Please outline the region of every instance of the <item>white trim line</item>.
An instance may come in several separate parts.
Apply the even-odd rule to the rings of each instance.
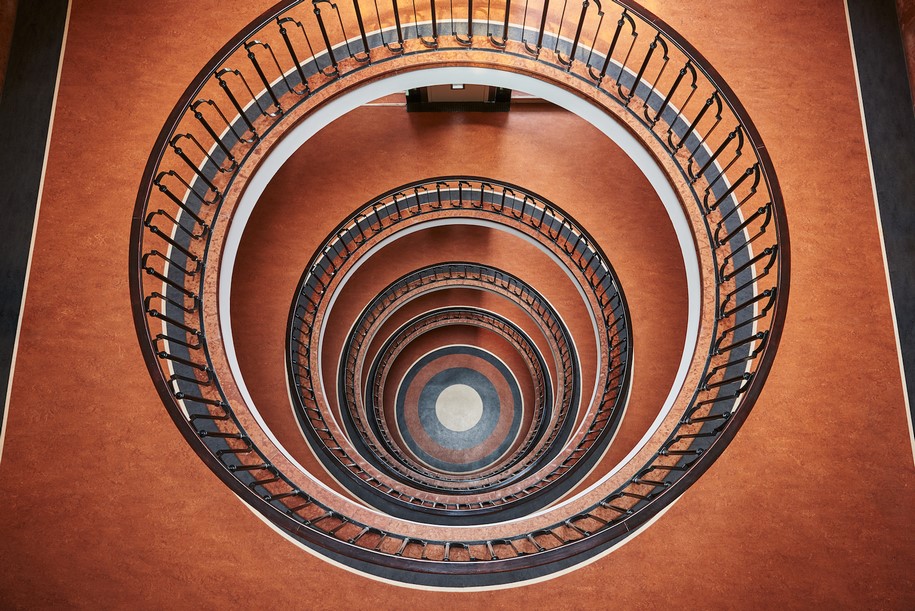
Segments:
[[[40,178],[26,270],[12,354],[2,420],[0,424],[0,462],[2,457],[14,380],[15,368],[28,287],[41,203],[53,128],[64,56],[69,26],[72,2],[68,0],[67,11],[58,63],[51,109]]]
[[[432,227],[438,227],[458,224],[484,227],[503,232],[529,243],[540,250],[563,270],[581,298],[590,320],[597,357],[594,384],[588,405],[594,405],[599,392],[599,384],[602,367],[600,344],[600,331],[594,312],[591,308],[584,288],[561,258],[532,237],[511,226],[485,219],[463,218],[456,220],[448,218],[423,221],[384,238],[372,247],[347,271],[330,299],[319,331],[318,352],[322,355],[324,348],[324,338],[328,320],[342,288],[354,275],[357,270],[371,257],[392,243],[413,233],[426,230]],[[317,377],[321,391],[325,397],[329,395],[324,383],[323,366],[320,362]],[[575,336],[570,331],[569,338],[579,369],[581,368]],[[558,310],[550,301],[544,298],[565,328],[570,328]],[[582,395],[586,392],[584,377],[580,376],[578,392]],[[254,413],[257,409],[252,402],[248,404]],[[583,342],[588,338],[582,337]]]
[[[915,464],[915,433],[913,429],[912,413],[910,404],[901,345],[896,314],[896,308],[888,265],[881,214],[874,173],[862,95],[854,40],[851,25],[851,20],[848,7],[848,0],[844,0],[844,4],[851,54],[852,64],[854,71],[857,94],[866,153],[878,231],[889,302],[903,394],[909,440],[912,446],[912,457]]]
[[[474,349],[487,354],[500,363],[511,376],[519,393],[521,404],[521,420],[523,420],[524,408],[524,399],[520,384],[513,370],[497,355],[489,350],[467,344],[448,344],[431,350],[417,358],[405,371],[410,371],[424,358],[434,353],[444,349],[456,347],[464,347]],[[449,471],[430,465],[417,455],[412,448],[406,448],[418,462],[430,469],[438,469],[445,473],[452,475],[467,475],[479,472],[485,469],[490,468],[507,455],[521,434],[521,428],[519,419],[519,428],[511,442],[502,453],[487,465],[473,471]],[[394,423],[400,438],[405,439],[398,420],[395,416]],[[405,379],[401,378],[395,391],[395,397],[399,396]],[[414,317],[407,324],[411,323],[418,317]],[[484,309],[488,313],[493,314]],[[448,427],[442,423],[443,426]]]
[[[285,530],[278,527],[271,522],[260,512],[240,497],[235,495],[238,500],[258,519],[289,542],[313,556],[347,572],[381,583],[406,589],[437,592],[469,593],[511,589],[551,581],[591,564],[606,556],[634,540],[670,510],[682,496],[675,499],[644,524],[627,534],[619,541],[608,548],[590,557],[558,571],[548,573],[536,577],[519,579],[496,585],[462,587],[428,586],[374,575],[342,563],[294,538]]]
[[[640,440],[620,463],[581,495],[598,486],[612,476],[645,446],[671,409],[683,385],[697,345],[701,304],[701,273],[691,225],[665,173],[644,146],[619,123],[597,107],[560,87],[520,74],[488,68],[447,67],[425,69],[399,74],[364,85],[339,97],[319,108],[288,132],[263,160],[259,168],[251,177],[239,202],[225,239],[218,283],[220,323],[226,357],[239,391],[260,426],[289,462],[301,470],[305,476],[323,486],[286,451],[260,417],[245,383],[236,357],[231,322],[231,280],[242,234],[257,202],[269,182],[289,157],[306,141],[323,127],[352,109],[391,93],[417,87],[458,82],[504,86],[534,94],[574,113],[593,125],[623,149],[644,174],[668,212],[683,256],[688,292],[688,312],[687,329],[681,362],[670,391],[655,420]]]

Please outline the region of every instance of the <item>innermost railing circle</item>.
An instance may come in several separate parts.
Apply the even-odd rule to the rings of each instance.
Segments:
[[[439,177],[402,185],[367,203],[344,220],[317,249],[300,280],[290,314],[287,343],[290,380],[299,420],[317,454],[338,481],[350,481],[356,494],[370,502],[381,493],[388,503],[435,513],[444,508],[450,516],[492,514],[496,507],[504,518],[507,507],[541,507],[575,485],[574,474],[598,459],[615,429],[628,392],[632,340],[626,303],[612,268],[598,243],[565,210],[522,187],[486,177]],[[404,299],[444,281],[458,287],[491,283],[511,298],[532,290],[510,274],[475,264],[441,264],[412,273],[394,282],[366,306],[344,342],[339,397],[341,412],[349,419],[345,431],[327,404],[327,391],[320,387],[324,357],[323,335],[338,293],[368,257],[382,256],[384,243],[436,223],[479,225],[483,223],[524,236],[552,257],[582,295],[593,321],[597,349],[597,392],[592,399],[580,396],[577,359],[567,331],[550,305],[534,292],[522,302],[553,321],[546,326],[562,338],[559,343],[569,347],[563,357],[563,377],[557,382],[564,403],[547,409],[560,416],[531,457],[518,456],[511,462],[521,469],[486,483],[488,488],[478,488],[475,502],[447,499],[449,488],[436,486],[433,480],[425,480],[434,503],[418,488],[396,485],[395,480],[416,480],[425,473],[372,471],[359,464],[355,452],[377,466],[387,452],[396,455],[395,444],[378,435],[380,429],[366,421],[359,362],[352,363],[350,353],[357,354],[399,299]],[[574,422],[581,440],[567,446]]]
[[[479,308],[464,307],[435,309],[413,318],[392,333],[374,356],[362,396],[357,390],[356,378],[348,373],[364,360],[348,349],[341,359],[340,396],[347,409],[342,412],[351,436],[355,434],[353,422],[362,418],[361,409],[373,436],[395,460],[394,470],[399,471],[397,462],[411,470],[405,474],[408,480],[461,493],[485,491],[505,479],[503,474],[525,456],[531,446],[542,439],[546,429],[559,412],[554,407],[554,400],[565,405],[566,397],[571,398],[566,387],[557,389],[558,395],[554,393],[545,359],[537,350],[530,337],[505,317]],[[399,403],[404,384],[411,373],[398,380],[387,380],[391,363],[401,359],[402,352],[419,335],[456,324],[487,331],[503,338],[524,362],[532,384],[533,401],[528,405],[530,424],[522,436],[524,444],[513,452],[513,456],[496,469],[486,469],[486,464],[463,467],[463,471],[474,471],[473,475],[450,475],[429,470],[402,454],[397,444],[391,439],[392,425],[402,441],[405,422],[401,421],[402,410],[396,407],[392,424],[388,424],[389,415],[383,406],[386,386],[397,383],[396,399]],[[431,356],[469,351],[497,366],[509,386],[520,392],[517,374],[522,371],[512,371],[505,364],[489,351],[476,350],[471,346],[449,345],[428,352],[412,365],[417,367]],[[515,400],[505,407],[521,407],[517,413],[519,425],[525,416],[523,398],[519,406]],[[392,309],[411,299],[407,294],[389,304]],[[550,343],[555,367],[559,366],[555,357],[563,348]],[[574,376],[573,360],[569,359],[562,371]]]

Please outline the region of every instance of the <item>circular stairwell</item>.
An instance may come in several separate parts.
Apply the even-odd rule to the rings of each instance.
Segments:
[[[549,5],[377,5],[357,0],[349,5],[282,1],[222,48],[177,104],[152,153],[138,197],[131,246],[131,283],[136,324],[148,367],[166,407],[189,444],[234,493],[286,536],[332,562],[374,577],[413,586],[450,588],[504,586],[558,574],[604,554],[648,525],[702,474],[732,439],[754,403],[775,355],[787,301],[788,251],[785,217],[772,164],[743,107],[702,56],[652,15],[632,2]],[[554,202],[517,180],[475,175],[473,162],[459,175],[375,176],[364,185],[384,185],[361,199],[323,203],[287,213],[274,236],[250,231],[299,155],[320,156],[321,129],[363,103],[392,91],[447,82],[474,82],[529,90],[572,111],[606,137],[607,155],[620,159],[618,176],[576,176],[599,184],[641,181],[648,196],[627,206],[608,195]],[[650,314],[651,287],[627,261],[618,277],[614,254],[628,261],[625,246],[605,243],[606,226],[645,215],[631,242],[672,263],[676,290],[662,297],[683,306],[669,320]],[[288,394],[278,402],[276,368],[262,382],[246,358],[258,336],[281,343]],[[273,242],[300,247],[270,261],[288,279],[270,296],[239,255],[256,248],[276,254]],[[337,195],[356,193],[364,166],[337,164]],[[670,364],[662,373],[641,364],[660,345]],[[645,388],[668,388],[666,399],[643,407]],[[551,149],[532,145],[530,173]],[[257,304],[285,314],[264,314],[268,329],[258,329]],[[370,155],[371,142],[340,145]],[[237,278],[262,292],[233,288]]]

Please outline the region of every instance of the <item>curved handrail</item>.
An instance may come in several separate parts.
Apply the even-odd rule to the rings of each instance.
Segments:
[[[329,449],[321,454],[353,476],[354,485],[397,498],[407,498],[409,504],[477,513],[511,505],[530,504],[528,497],[537,494],[542,505],[550,500],[542,494],[543,490],[567,479],[592,457],[616,426],[628,383],[628,348],[631,343],[627,307],[610,265],[594,239],[558,206],[519,186],[481,177],[439,177],[406,184],[372,200],[339,225],[316,251],[300,280],[290,315],[287,342],[290,383],[302,426],[311,429],[311,437]],[[560,352],[565,368],[559,385],[562,389],[559,411],[560,418],[544,442],[525,462],[525,470],[496,482],[485,490],[483,507],[459,509],[442,497],[447,491],[438,490],[434,500],[424,501],[421,490],[404,491],[401,486],[361,467],[323,413],[326,409],[315,393],[318,350],[324,308],[338,281],[380,237],[437,218],[461,218],[469,215],[527,232],[552,248],[589,297],[589,306],[597,322],[602,371],[598,391],[590,410],[577,406],[577,366],[568,351]],[[476,265],[457,264],[457,276],[479,276],[483,284],[504,282],[525,291],[525,283],[497,269],[491,272]],[[552,308],[543,298],[527,289],[524,294],[551,318],[556,343],[572,343]],[[578,443],[563,448],[573,422],[565,417],[572,410],[586,412],[587,433]],[[362,384],[356,379],[346,379],[345,396],[353,418],[359,419],[352,406],[360,404],[353,391]],[[345,345],[358,344],[365,330],[357,322]],[[499,487],[517,483],[519,477],[531,480],[524,487],[514,486],[497,496]],[[548,470],[539,467],[561,456]],[[422,280],[422,272],[407,277]]]
[[[373,363],[368,377],[367,386],[371,390],[372,408],[374,415],[374,427],[380,431],[379,437],[390,454],[409,470],[405,475],[409,480],[412,473],[418,473],[428,478],[422,483],[431,484],[429,490],[454,491],[466,495],[485,488],[488,480],[512,467],[518,458],[526,455],[525,451],[536,439],[545,421],[543,416],[549,395],[546,385],[545,365],[540,362],[536,349],[532,341],[519,327],[503,316],[483,309],[464,306],[435,309],[415,317],[394,332],[381,348]],[[505,339],[524,359],[527,371],[532,379],[534,403],[529,431],[525,437],[523,446],[515,451],[501,456],[482,473],[478,470],[462,478],[457,474],[434,470],[406,453],[392,434],[381,411],[386,383],[384,373],[413,339],[433,330],[455,325],[470,326],[487,330]]]
[[[584,0],[580,13],[545,4],[535,8],[495,2],[456,21],[449,6],[430,0],[428,14],[375,7],[376,28],[366,16],[367,0],[356,0],[348,8],[321,1],[337,16],[335,24],[296,0],[277,3],[220,50],[183,94],[159,135],[140,184],[131,233],[130,279],[135,321],[143,354],[157,389],[180,431],[209,467],[244,500],[288,532],[370,571],[374,567],[458,576],[457,584],[496,583],[510,579],[511,572],[561,563],[602,548],[647,521],[696,480],[730,441],[759,395],[780,338],[788,296],[788,234],[781,194],[769,154],[747,113],[730,88],[699,53],[660,19],[630,0],[613,0],[619,19],[606,18],[612,8]],[[707,230],[717,302],[712,344],[694,398],[668,439],[636,476],[604,499],[550,528],[504,540],[454,541],[419,540],[356,522],[303,493],[271,464],[249,438],[230,407],[211,365],[201,303],[211,230],[225,195],[261,140],[294,109],[330,83],[383,60],[411,53],[440,53],[462,47],[537,59],[539,64],[594,86],[595,93],[620,106],[640,134],[662,148],[689,186]],[[472,559],[499,562],[500,571],[485,579]],[[278,70],[269,74],[268,52]]]
[[[465,282],[469,280],[484,290],[487,282],[492,283],[490,290],[505,297],[518,297],[520,306],[527,296],[537,306],[523,308],[538,325],[546,340],[550,340],[555,363],[563,368],[560,377],[575,378],[573,358],[560,322],[557,318],[541,319],[552,314],[545,300],[524,283],[500,270],[466,263],[454,262],[440,264],[412,272],[396,280],[384,290],[367,306],[351,332],[341,359],[344,364],[345,379],[341,380],[342,395],[352,411],[359,403],[354,371],[362,361],[359,352],[373,326],[394,307],[411,297],[435,289],[441,285],[454,287],[453,279],[457,278]],[[427,471],[421,472],[441,485],[453,483],[446,488],[467,492],[483,490],[495,484],[492,478],[502,473],[515,462],[495,470],[461,477]],[[552,413],[553,398],[551,390],[547,388],[547,371],[545,363],[537,367],[535,376],[543,379],[537,384],[543,389],[538,395],[534,417],[535,421],[542,421],[545,413]],[[368,386],[372,387],[372,411],[375,421],[381,420],[380,380],[370,373]],[[382,369],[391,357],[386,351],[396,349],[397,343],[392,335],[380,349],[371,370]],[[515,339],[531,362],[539,361],[537,352],[528,344],[530,339]],[[502,323],[505,328],[503,335],[527,338],[525,334],[508,320]],[[376,434],[389,452],[396,453],[389,441]],[[556,385],[561,397],[566,394],[564,386]],[[511,291],[510,286],[519,286],[520,296]],[[566,401],[560,398],[560,411],[566,407]],[[353,413],[353,418],[358,418],[358,413]]]

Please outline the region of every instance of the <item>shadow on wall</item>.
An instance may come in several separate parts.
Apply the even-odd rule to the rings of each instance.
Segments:
[[[910,90],[913,107],[913,113],[915,113],[915,0],[896,0],[897,15],[899,20],[900,29],[905,53]]]
[[[17,12],[18,0],[0,0],[0,97],[2,97],[2,93],[11,46],[16,14]]]

